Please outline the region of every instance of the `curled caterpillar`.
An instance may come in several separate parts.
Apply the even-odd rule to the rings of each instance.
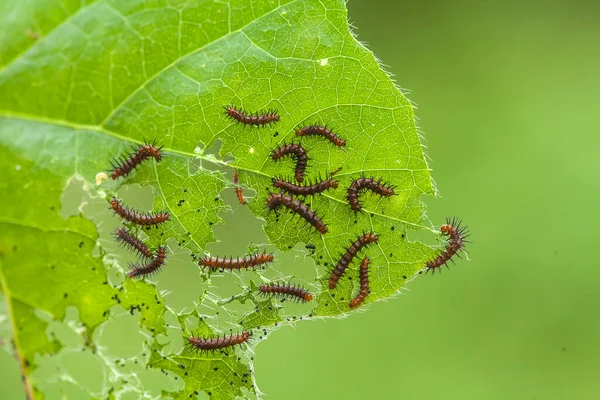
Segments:
[[[295,184],[291,182],[287,181],[282,178],[274,178],[272,182],[273,186],[293,195],[304,196],[312,195],[320,193],[332,188],[336,189],[338,186],[338,182],[332,179],[322,180],[312,184],[300,185]]]
[[[295,161],[295,179],[299,182],[303,182],[304,178],[304,174],[308,163],[308,158],[306,150],[299,144],[290,143],[280,146],[272,152],[272,157],[273,161],[277,161],[281,158],[286,156],[291,155]]]
[[[245,343],[252,337],[252,331],[243,331],[242,333],[234,335],[212,338],[203,338],[192,336],[188,337],[188,345],[191,350],[195,351],[204,352],[206,353],[221,350]]]
[[[299,302],[297,301],[307,302],[311,301],[313,297],[311,293],[299,286],[289,284],[273,283],[269,283],[271,284],[257,286],[259,290],[263,296],[271,296],[280,298],[285,299],[291,299],[294,301]]]
[[[349,304],[350,308],[355,308],[362,304],[370,292],[369,284],[368,270],[370,259],[367,257],[362,260],[360,267],[359,273],[360,277],[360,288],[358,294],[351,300]]]
[[[138,225],[157,225],[165,222],[170,219],[169,213],[165,212],[160,212],[155,214],[147,213],[140,213],[128,208],[122,204],[120,200],[115,197],[113,197],[110,202],[112,208],[115,213],[125,220]]]
[[[111,178],[115,180],[122,176],[125,177],[142,162],[151,157],[155,158],[156,162],[160,162],[163,157],[163,155],[161,151],[162,147],[156,147],[154,143],[146,143],[133,149],[134,151],[127,156],[122,156],[112,161],[111,164],[113,168],[111,171]]]
[[[395,195],[392,185],[382,183],[381,179],[377,180],[374,178],[363,177],[353,180],[347,191],[347,197],[349,205],[355,213],[360,211],[362,207],[359,201],[359,196],[362,192],[369,190],[383,197],[389,197]]]
[[[315,125],[311,125],[300,128],[296,130],[296,136],[303,136],[316,135],[321,136],[329,140],[330,142],[339,147],[342,147],[346,145],[346,140],[342,139],[331,130],[324,126]]]
[[[224,107],[228,116],[236,121],[245,125],[254,126],[264,126],[273,123],[277,122],[281,119],[277,113],[277,110],[269,110],[265,112],[261,113],[258,112],[254,114],[248,113],[241,109],[238,109],[231,105],[229,105]]]
[[[166,253],[166,249],[163,245],[157,249],[156,255],[150,262],[146,264],[136,265],[132,265],[130,271],[126,274],[130,278],[139,278],[152,275],[159,272],[161,268],[165,265]]]
[[[237,170],[233,170],[233,181],[236,186],[235,191],[237,197],[240,204],[242,205],[246,205],[248,203],[243,195],[243,190],[241,187],[237,186],[239,182],[239,178]]]
[[[468,242],[465,239],[469,237],[469,231],[467,226],[461,226],[461,221],[455,218],[451,220],[447,217],[446,223],[439,228],[443,235],[449,236],[449,241],[446,248],[437,257],[426,264],[427,272],[431,271],[435,274],[436,269],[440,271],[442,266],[447,264],[448,261],[454,261],[452,258],[455,254],[460,258],[459,250],[466,252],[464,245]]]
[[[269,193],[269,196],[267,200],[267,205],[270,210],[276,210],[283,205],[284,206],[303,218],[319,232],[322,234],[328,233],[328,229],[320,217],[313,211],[303,202],[283,193]]]
[[[329,281],[329,288],[332,289],[336,288],[337,283],[349,265],[352,260],[358,253],[362,248],[370,244],[374,243],[378,243],[379,238],[376,234],[372,233],[366,233],[361,236],[354,242],[351,245],[340,259],[335,267],[332,272]]]
[[[131,250],[135,250],[140,256],[147,258],[152,258],[152,252],[148,248],[145,243],[140,240],[124,227],[119,227],[115,232],[115,239],[121,244]]]
[[[200,259],[199,264],[200,266],[212,269],[217,269],[222,271],[227,270],[231,271],[234,270],[249,269],[247,268],[255,267],[272,262],[274,258],[273,254],[268,253],[260,253],[233,258],[205,257]]]

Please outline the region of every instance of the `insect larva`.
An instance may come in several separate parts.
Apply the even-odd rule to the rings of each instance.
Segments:
[[[269,193],[269,196],[267,200],[267,205],[270,210],[276,210],[283,205],[284,206],[303,218],[318,231],[322,234],[327,233],[328,229],[320,217],[316,213],[309,209],[307,205],[299,200],[293,198],[293,197],[280,192],[281,193]]]
[[[309,125],[296,130],[296,136],[303,136],[316,135],[324,137],[330,141],[330,142],[339,147],[342,147],[346,145],[346,140],[342,139],[331,130],[324,126],[314,125]]]
[[[304,196],[312,195],[320,193],[332,188],[338,188],[338,182],[332,179],[322,180],[312,184],[300,185],[295,184],[291,182],[287,181],[282,178],[274,178],[272,182],[273,186],[291,194],[295,195]]]
[[[447,217],[446,224],[441,225],[440,230],[443,235],[449,236],[449,241],[444,251],[441,252],[437,257],[426,264],[427,272],[432,271],[434,274],[437,268],[441,273],[441,266],[446,265],[448,261],[454,261],[452,258],[455,254],[460,258],[459,250],[466,252],[464,245],[468,241],[464,240],[469,236],[469,231],[467,226],[461,226],[461,221],[454,218],[451,220]]]
[[[294,301],[299,301],[306,302],[311,301],[313,297],[311,293],[306,290],[302,287],[294,285],[288,284],[274,283],[270,283],[270,284],[258,286],[258,290],[265,296],[271,296],[280,298],[285,299],[291,299]]]
[[[258,112],[254,114],[248,113],[241,109],[238,109],[233,106],[229,105],[224,107],[228,116],[240,123],[251,126],[262,126],[273,123],[278,122],[280,118],[276,110],[269,110],[265,112],[260,113]]]
[[[360,277],[360,288],[357,296],[352,299],[349,304],[350,308],[355,308],[362,304],[370,292],[369,284],[368,270],[370,259],[367,257],[362,260],[359,271]]]
[[[170,217],[169,213],[165,212],[160,212],[155,214],[147,213],[140,213],[128,208],[122,204],[120,200],[115,197],[113,197],[110,202],[112,210],[123,219],[138,225],[157,225],[162,223],[168,221]]]
[[[334,176],[340,172],[342,171],[342,167],[338,167],[337,169],[329,173],[329,176],[330,178]]]
[[[130,270],[127,274],[129,278],[139,278],[151,275],[159,272],[161,268],[165,265],[166,251],[165,247],[162,246],[157,249],[156,256],[149,263],[140,265],[132,265]]]
[[[122,156],[112,161],[111,164],[113,168],[111,171],[111,178],[115,180],[122,176],[125,177],[142,162],[151,157],[155,158],[156,162],[160,162],[163,156],[161,151],[162,147],[156,147],[154,143],[150,144],[146,143],[133,149],[134,151],[127,156]]]
[[[237,186],[239,182],[239,178],[237,170],[233,170],[233,183],[236,185],[235,190],[236,195],[240,204],[242,205],[246,205],[248,203],[247,202],[243,195],[243,190],[241,187]]]
[[[354,257],[355,257],[362,248],[370,244],[374,243],[378,243],[378,236],[373,233],[366,233],[359,237],[358,237],[356,241],[352,243],[350,247],[346,250],[345,254],[341,257],[331,274],[329,281],[329,288],[332,289],[336,288],[337,283]]]
[[[190,349],[192,350],[206,353],[224,349],[245,343],[249,340],[252,335],[252,331],[243,331],[242,333],[234,335],[214,338],[203,338],[192,336],[188,337],[188,344]]]
[[[274,258],[273,254],[268,253],[260,253],[233,258],[205,257],[200,259],[199,265],[205,267],[212,269],[218,269],[222,271],[227,270],[231,271],[245,269],[258,266],[272,262]]]
[[[302,146],[298,144],[291,143],[280,146],[272,152],[272,157],[273,161],[277,161],[281,158],[286,156],[291,155],[295,161],[295,179],[299,182],[303,182],[304,178],[304,174],[307,166],[308,158],[306,151]]]
[[[353,180],[347,191],[347,197],[349,205],[355,213],[360,211],[362,207],[359,201],[359,196],[362,192],[369,190],[383,197],[389,197],[394,195],[395,193],[392,186],[388,184],[382,184],[382,179],[376,180],[373,178],[367,178],[363,176],[357,179]]]
[[[131,250],[135,250],[140,256],[147,258],[152,258],[152,253],[144,243],[124,227],[119,227],[115,232],[115,239],[121,244]]]

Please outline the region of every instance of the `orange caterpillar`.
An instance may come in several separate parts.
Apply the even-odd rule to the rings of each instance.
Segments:
[[[362,261],[360,267],[360,286],[359,293],[351,300],[349,304],[350,308],[355,308],[362,304],[370,292],[369,285],[368,268],[370,260],[367,256]]]
[[[197,351],[201,353],[205,353],[219,351],[224,351],[224,349],[245,343],[252,337],[252,331],[243,331],[242,333],[234,335],[212,338],[204,338],[192,336],[188,337],[188,348],[193,351]]]
[[[454,261],[452,256],[456,255],[460,258],[459,250],[465,252],[465,243],[469,243],[465,239],[469,237],[469,231],[467,226],[461,226],[461,221],[455,218],[451,219],[447,217],[446,224],[441,225],[440,230],[442,234],[450,238],[447,246],[437,257],[426,264],[427,272],[432,271],[434,274],[436,270],[441,272],[441,267],[447,264],[448,261]]]
[[[243,190],[242,188],[238,186],[239,180],[239,178],[237,170],[233,170],[233,183],[236,185],[235,192],[239,202],[242,206],[247,204],[247,202],[243,195]]]
[[[246,269],[259,266],[268,263],[272,262],[274,258],[273,254],[268,253],[260,253],[234,258],[205,257],[199,260],[200,266],[206,267],[212,269],[217,269],[222,271],[227,270],[237,270]]]

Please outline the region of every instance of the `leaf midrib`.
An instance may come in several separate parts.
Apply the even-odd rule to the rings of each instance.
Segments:
[[[68,121],[52,119],[26,114],[22,114],[0,111],[0,117],[16,119],[25,121],[49,124],[68,128],[76,130],[87,130],[103,134],[120,140],[143,145],[142,141],[130,138],[96,125],[89,125],[79,124]],[[264,176],[269,179],[274,177],[264,172],[243,166],[238,165],[221,160],[215,158],[171,148],[165,147],[162,149],[167,153],[172,153],[187,157],[197,158],[218,165],[237,169]],[[438,232],[427,226],[406,221],[366,209],[363,209],[365,213],[379,216],[380,217],[420,229],[426,229],[434,232]],[[322,196],[339,203],[345,204],[343,200],[332,196],[324,192]],[[340,176],[345,175],[355,174],[361,171],[341,173]],[[409,170],[412,172],[417,170]]]

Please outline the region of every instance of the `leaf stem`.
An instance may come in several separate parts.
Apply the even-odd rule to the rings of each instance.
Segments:
[[[4,294],[9,319],[11,324],[12,338],[12,342],[15,354],[20,367],[23,382],[25,389],[26,398],[30,400],[34,399],[32,386],[27,374],[26,365],[21,353],[22,353],[20,342],[18,337],[16,324],[12,309],[12,301],[9,288],[5,277],[2,264],[0,259],[0,288]]]

